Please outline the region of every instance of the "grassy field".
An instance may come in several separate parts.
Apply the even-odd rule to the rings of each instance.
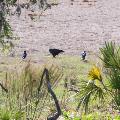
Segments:
[[[47,56],[43,57],[43,59],[44,63],[40,64],[41,63],[34,63],[34,61],[26,59],[27,60],[22,60],[19,58],[13,58],[3,57],[3,61],[2,59],[0,66],[1,70],[0,76],[1,80],[1,83],[8,88],[9,92],[8,97],[2,90],[0,99],[1,103],[1,111],[2,109],[6,109],[8,110],[12,109],[12,111],[23,109],[24,112],[27,113],[24,117],[26,116],[30,116],[32,117],[37,97],[32,97],[34,96],[38,86],[40,79],[42,73],[44,68],[48,68],[50,72],[50,78],[51,82],[53,85],[53,89],[59,101],[61,107],[63,111],[66,111],[65,114],[73,114],[73,113],[77,116],[82,116],[82,120],[103,120],[101,119],[107,120],[110,116],[110,120],[114,114],[118,114],[116,111],[112,110],[112,109],[109,105],[111,97],[107,97],[110,98],[102,105],[97,101],[92,101],[90,105],[90,109],[89,110],[91,114],[85,115],[83,113],[81,108],[80,111],[76,112],[76,109],[78,105],[79,101],[79,92],[74,91],[76,90],[81,91],[81,81],[89,81],[88,74],[90,70],[95,64],[99,66],[100,68],[101,62],[97,57],[97,63],[93,62],[95,58],[89,57],[92,58],[85,61],[81,60],[80,56],[61,55],[56,58],[55,59],[50,56]],[[45,93],[44,94],[40,99],[39,104],[37,107],[36,114],[35,114],[40,120],[45,119],[46,116],[51,113],[55,111],[54,103],[47,91],[46,92],[47,89],[44,84],[42,89],[43,89],[41,94]],[[25,103],[25,99],[27,99],[27,103]],[[30,90],[32,93],[32,95],[30,94]],[[67,83],[67,87],[65,86]],[[31,90],[33,87],[32,91]]]
[[[64,86],[64,85],[66,81],[69,85],[74,84],[76,84],[79,88],[80,81],[82,80],[86,80],[88,79],[87,74],[90,69],[92,65],[93,64],[89,62],[91,61],[85,61],[87,62],[82,61],[80,57],[78,56],[68,56],[62,55],[60,56],[59,56],[55,59],[50,56],[44,57],[45,63],[40,64],[38,63],[30,62],[31,65],[34,73],[35,75],[41,71],[46,67],[49,69],[49,68],[53,67],[53,69],[57,69],[57,72],[61,74],[62,77],[58,77],[59,81],[56,84],[54,88],[56,94],[58,98],[63,109],[64,109],[66,105],[66,109],[76,110],[75,109],[77,103],[74,99],[75,92],[68,92],[68,91]],[[22,71],[24,72],[25,65],[26,66],[29,62],[29,60],[28,59],[24,60],[22,60],[18,58],[7,57],[3,57],[3,58],[1,61],[0,67],[1,69],[0,77],[1,79],[1,83],[10,89],[14,89],[13,88],[9,88],[11,84],[11,87],[13,87],[13,82],[14,84],[14,88],[16,85],[16,91],[18,90],[17,87],[20,88],[21,83],[22,85],[23,80],[20,75],[21,73],[22,75]],[[3,103],[4,99],[3,98],[5,97],[3,93],[2,93],[0,98]],[[50,107],[52,103],[52,99],[49,106],[48,102],[47,105],[52,109],[54,108]],[[16,96],[11,96],[10,95],[11,99],[12,99]],[[35,77],[36,80],[38,76],[36,76],[32,75]],[[13,100],[16,104],[17,104],[16,101]],[[55,74],[56,75],[57,75],[56,71]],[[70,104],[70,108],[68,107]],[[57,81],[56,79],[55,81]],[[16,95],[16,93],[14,94]],[[21,94],[23,94],[22,92]],[[14,80],[11,80],[12,79]],[[49,99],[48,100],[49,102]]]

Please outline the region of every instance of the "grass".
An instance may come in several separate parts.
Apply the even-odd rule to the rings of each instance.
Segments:
[[[62,55],[55,58],[55,59],[50,56],[46,56],[42,58],[44,62],[44,64],[37,63],[33,63],[35,62],[31,60],[32,68],[32,73],[31,71],[33,77],[30,78],[32,82],[32,80],[39,80],[40,75],[44,67],[47,67],[49,70],[53,64],[53,71],[52,69],[53,76],[51,76],[51,79],[55,81],[57,81],[56,80],[55,76],[60,73],[62,74],[62,78],[61,76],[60,79],[57,83],[55,87],[53,88],[58,98],[62,109],[68,111],[75,111],[78,104],[79,99],[76,99],[75,94],[76,96],[76,92],[70,91],[65,87],[65,83],[66,83],[70,86],[74,86],[78,89],[80,85],[82,80],[89,80],[88,75],[89,70],[90,70],[95,63],[94,63],[90,61],[85,62],[81,60],[82,59],[78,56]],[[3,57],[3,58],[0,65],[1,70],[0,74],[0,78],[2,83],[6,82],[6,76],[6,72],[11,73],[8,75],[12,76],[7,78],[8,79],[14,81],[11,83],[14,85],[16,84],[15,90],[19,90],[20,91],[15,93],[15,94],[19,93],[26,94],[27,91],[24,93],[20,87],[25,81],[20,81],[25,79],[23,78],[19,78],[20,73],[22,73],[22,71],[29,60],[27,59],[24,61],[23,61],[19,58],[15,58]],[[40,98],[40,102],[43,105],[39,104],[36,115],[41,117],[39,118],[42,119],[53,111],[55,111],[54,103],[49,94],[48,95],[47,97],[44,96],[41,100]],[[2,92],[0,94],[0,106],[3,108],[8,104],[6,96],[7,95]],[[14,102],[14,107],[13,111],[17,108],[19,111],[18,106],[17,99],[13,94],[11,98],[9,101],[11,101],[12,105]],[[32,110],[35,106],[35,104],[34,102],[36,98],[29,100],[28,102],[25,106],[25,104],[21,107],[24,108],[25,108],[27,104],[28,107],[27,108],[28,110],[31,106],[33,107]],[[91,114],[95,112],[96,108],[95,105],[96,107],[97,102],[93,101],[93,102],[90,106],[90,108],[94,111],[91,111]],[[99,111],[101,115],[102,113],[102,109],[98,110],[96,111]],[[104,111],[106,110],[105,106],[102,106]],[[37,84],[33,87],[37,87],[38,85],[38,81]],[[44,87],[43,85],[43,92],[45,88],[46,89],[45,85]],[[28,81],[25,85],[26,85],[31,82]],[[22,97],[18,99],[20,103],[20,101]],[[31,115],[33,114],[29,113],[30,116],[33,116]],[[11,90],[15,91],[14,90],[13,87]],[[4,104],[5,100],[7,104]],[[109,103],[106,103],[106,107],[108,104]],[[84,119],[86,116],[83,115]],[[8,82],[7,84],[12,84],[10,83]],[[29,90],[28,88],[25,90]],[[91,116],[92,115],[90,115],[87,117]],[[95,115],[92,116],[93,118]],[[54,70],[55,68],[55,72]]]
[[[53,64],[57,66],[59,66],[59,68],[61,71],[63,75],[63,76],[59,84],[60,85],[56,85],[58,86],[54,88],[55,90],[55,92],[60,100],[61,102],[64,92],[64,83],[65,77],[66,79],[69,75],[75,82],[81,82],[78,80],[83,79],[87,79],[87,77],[86,75],[90,67],[91,66],[89,62],[87,63],[86,63],[82,61],[81,61],[80,57],[74,56],[59,56],[55,59],[54,59],[51,57],[47,57],[43,58],[48,62],[45,62],[45,65],[38,65],[38,63],[36,64],[33,63],[34,66],[39,68],[40,70],[40,66],[48,66]],[[28,60],[23,61],[18,58],[3,57],[2,61],[0,62],[3,64],[0,64],[1,71],[0,76],[2,84],[3,83],[6,81],[6,72],[10,73],[10,74],[14,80],[16,84],[17,81],[18,81],[17,85],[18,83],[19,85],[22,83],[19,83],[20,79],[19,82],[14,76],[16,73],[17,70],[18,77],[21,72],[21,69],[23,69]],[[69,94],[65,97],[70,97],[70,94]],[[16,85],[16,89],[20,87],[19,86],[17,87]],[[37,72],[39,71],[37,68]],[[7,78],[8,80],[9,78],[9,77]],[[72,101],[70,100],[69,100],[67,101]],[[69,80],[68,82],[70,82]],[[2,100],[2,97],[1,98]]]

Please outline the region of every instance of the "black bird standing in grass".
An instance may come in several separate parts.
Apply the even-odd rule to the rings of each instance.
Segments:
[[[55,56],[65,51],[57,49],[49,49],[50,55],[51,53],[54,58],[57,57]]]
[[[25,50],[22,57],[24,60],[27,56],[27,52]]]
[[[82,56],[82,60],[85,60],[86,55],[86,51],[83,51],[81,55]]]

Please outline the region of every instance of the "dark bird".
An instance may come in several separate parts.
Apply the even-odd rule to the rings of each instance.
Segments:
[[[51,53],[53,57],[57,57],[55,56],[61,53],[64,52],[63,50],[55,49],[49,49],[50,55]]]
[[[18,16],[18,18],[21,14],[21,6],[18,4],[14,13],[15,14],[19,15]]]
[[[24,60],[27,56],[27,52],[25,50],[22,57]]]
[[[85,60],[86,55],[86,51],[83,51],[81,55],[82,56],[82,60]]]

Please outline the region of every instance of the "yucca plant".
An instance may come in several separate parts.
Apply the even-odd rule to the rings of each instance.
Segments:
[[[103,61],[103,65],[105,69],[107,74],[106,75],[108,80],[110,84],[110,86],[106,86],[104,83],[102,75],[102,72],[99,67],[95,66],[89,71],[88,76],[90,80],[89,81],[83,81],[81,82],[80,91],[78,94],[79,98],[80,96],[80,101],[78,105],[77,110],[82,106],[85,108],[85,113],[87,113],[89,105],[90,105],[91,101],[95,100],[96,101],[97,99],[101,102],[103,103],[107,95],[111,96],[112,97],[117,109],[120,109],[120,47],[115,45],[115,43],[109,43],[105,42],[105,46],[102,48],[100,48],[100,50],[102,55],[103,56],[99,58]]]
[[[117,69],[119,70],[120,68],[120,46],[116,46],[115,43],[111,42],[109,43],[105,42],[105,46],[102,48],[100,48],[100,51],[102,55],[102,57],[100,57],[104,64],[104,67],[107,68],[118,70]]]
[[[80,101],[77,107],[77,110],[79,110],[80,106],[83,106],[84,110],[85,108],[85,113],[89,112],[88,111],[88,108],[91,102],[92,103],[93,101],[97,101],[97,99],[99,103],[103,103],[105,99],[106,93],[105,87],[103,83],[101,72],[101,70],[96,66],[95,66],[92,68],[91,69],[88,74],[88,78],[91,80],[87,81],[88,80],[81,81],[80,90],[80,91],[77,95],[78,98],[79,96],[80,100]]]
[[[120,46],[115,45],[115,43],[111,42],[109,43],[105,42],[105,46],[104,47],[100,49],[102,55],[101,59],[103,62],[104,67],[107,71],[107,76],[111,86],[112,90],[113,97],[116,104],[116,106],[119,110],[120,108]]]

